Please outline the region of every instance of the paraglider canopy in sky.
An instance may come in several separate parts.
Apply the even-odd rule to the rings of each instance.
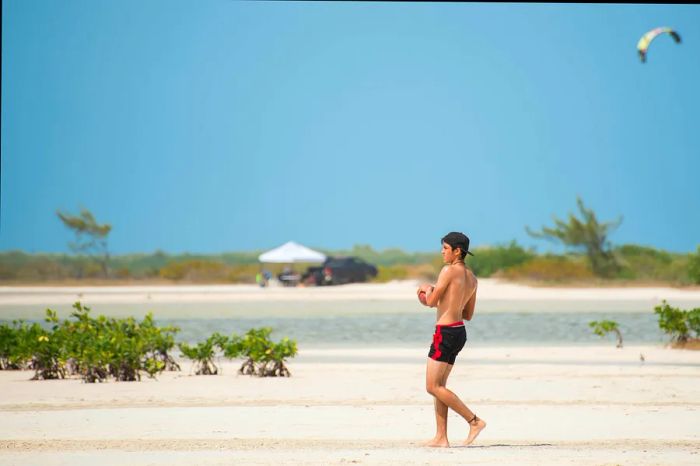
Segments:
[[[646,57],[648,49],[651,43],[655,38],[664,33],[668,33],[674,39],[676,43],[680,43],[681,41],[680,35],[675,31],[668,27],[658,27],[644,34],[638,43],[637,47],[641,62],[644,63],[646,62]]]

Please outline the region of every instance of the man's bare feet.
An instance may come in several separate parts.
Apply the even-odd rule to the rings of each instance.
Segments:
[[[422,444],[422,446],[428,447],[439,448],[447,448],[449,447],[449,443],[447,438],[445,437],[435,437],[435,438]]]
[[[469,445],[476,439],[479,434],[486,426],[486,422],[479,418],[476,418],[473,422],[469,423],[470,429],[467,439],[463,443],[464,446]]]

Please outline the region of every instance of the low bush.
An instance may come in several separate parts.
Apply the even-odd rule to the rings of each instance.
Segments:
[[[214,333],[207,339],[203,342],[199,342],[195,346],[191,346],[186,343],[179,343],[178,346],[184,357],[193,361],[194,363],[195,374],[200,375],[214,375],[218,374],[218,368],[214,362],[217,347],[222,348],[226,347],[228,339],[218,333]]]
[[[515,241],[511,241],[508,245],[499,245],[491,247],[480,247],[474,250],[475,256],[468,256],[468,264],[477,276],[488,277],[499,271],[514,267],[525,263],[536,257],[532,250],[527,250],[520,246]]]
[[[0,370],[12,370],[31,369],[35,350],[39,341],[39,337],[44,334],[42,327],[38,323],[29,324],[21,320],[14,320],[12,325],[6,324],[0,324]]]
[[[174,345],[174,334],[180,330],[176,327],[157,327],[150,312],[141,322],[137,321],[132,317],[121,319],[108,318],[101,316],[94,318],[89,315],[90,309],[83,306],[78,302],[73,305],[75,311],[70,315],[76,320],[63,322],[60,328],[65,337],[71,372],[79,375],[87,382],[105,381],[110,375],[118,381],[133,381],[140,380],[142,371],[151,377],[167,369],[179,371],[179,367],[170,353]]]
[[[239,373],[247,375],[255,375],[261,377],[290,376],[291,374],[285,364],[286,359],[296,356],[297,352],[297,342],[284,337],[278,344],[273,342],[268,338],[273,330],[269,327],[251,329],[242,337],[234,335],[230,338],[224,348],[224,356],[231,359],[243,357],[245,360],[240,368]]]
[[[160,277],[177,281],[185,280],[196,282],[206,281],[207,282],[227,282],[228,268],[221,262],[195,259],[181,262],[172,262],[160,269]]]
[[[150,312],[140,322],[133,318],[116,319],[103,316],[91,317],[89,308],[76,301],[69,319],[60,320],[54,311],[47,309],[45,318],[46,326],[14,320],[11,324],[0,324],[0,370],[31,369],[35,371],[33,379],[56,379],[74,375],[89,383],[104,382],[111,377],[118,381],[140,381],[142,372],[152,377],[165,370],[181,370],[171,351],[175,345],[174,336],[180,329],[176,327],[157,327]],[[262,377],[291,375],[284,362],[297,354],[297,342],[284,338],[276,343],[270,340],[271,328],[250,329],[244,336],[233,335],[230,339],[216,332],[207,339],[192,346],[184,342],[177,344],[184,358],[194,361],[194,372],[199,375],[214,375],[220,371],[214,360],[219,349],[228,358],[245,358],[239,372]]]
[[[45,322],[53,324],[52,331],[47,331],[36,324],[32,325],[32,331],[26,334],[24,344],[27,350],[31,350],[33,354],[31,368],[36,372],[32,380],[65,378],[67,372],[66,368],[67,362],[66,340],[64,332],[61,331],[58,319],[54,311],[47,309]]]
[[[547,256],[536,258],[522,264],[504,270],[497,274],[497,276],[513,280],[527,280],[553,282],[576,281],[584,281],[594,279],[595,277],[589,265],[584,260],[577,260],[559,256]]]
[[[623,348],[623,340],[622,335],[617,322],[609,320],[604,320],[602,321],[593,321],[589,322],[589,327],[592,328],[593,332],[601,337],[603,337],[609,333],[615,333],[617,339],[617,343],[616,348]]]
[[[403,280],[407,279],[408,275],[408,270],[406,266],[381,266],[377,266],[378,272],[377,276],[372,280],[376,282],[383,283],[388,282],[394,280]]]
[[[664,300],[661,305],[656,306],[654,310],[658,317],[658,327],[671,337],[672,342],[677,343],[686,343],[691,337],[700,338],[700,308],[696,308],[688,311],[671,306]]]
[[[687,268],[690,281],[695,284],[700,284],[700,246],[698,246],[696,254],[690,254]]]
[[[150,313],[140,322],[133,318],[121,319],[112,319],[101,316],[95,318],[90,315],[90,309],[76,302],[70,319],[59,320],[55,311],[47,309],[45,320],[49,330],[36,323],[30,325],[18,320],[12,326],[0,324],[0,369],[31,369],[35,371],[34,379],[48,379],[63,378],[69,375],[77,375],[87,383],[102,382],[113,376],[118,381],[140,381],[142,371],[151,377],[166,369],[180,370],[170,352],[174,345],[174,334],[180,330],[175,327],[157,327]]]
[[[673,253],[649,247],[629,244],[614,248],[614,254],[620,267],[615,277],[626,280],[661,281],[680,283],[689,283],[688,265],[689,255]]]
[[[423,280],[432,281],[436,280],[441,268],[445,264],[437,263],[414,264],[385,266],[378,265],[378,275],[372,279],[373,282],[380,283],[385,283],[394,280]]]
[[[228,271],[226,275],[226,281],[233,283],[243,283],[252,284],[256,283],[255,277],[260,270],[260,264],[246,264],[244,265],[238,265],[228,266]]]

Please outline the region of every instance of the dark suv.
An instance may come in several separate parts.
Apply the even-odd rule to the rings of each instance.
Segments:
[[[356,257],[346,257],[342,258],[329,258],[319,267],[309,267],[303,278],[304,283],[313,284],[320,286],[325,285],[332,285],[366,281],[370,278],[376,277],[378,272],[376,267]]]

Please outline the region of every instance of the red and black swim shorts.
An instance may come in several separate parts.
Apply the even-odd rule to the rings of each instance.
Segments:
[[[455,322],[455,323],[444,325],[436,325],[436,329],[433,337],[433,341],[428,356],[434,360],[444,362],[453,365],[456,359],[457,354],[461,351],[465,344],[467,339],[466,330],[463,322]]]

